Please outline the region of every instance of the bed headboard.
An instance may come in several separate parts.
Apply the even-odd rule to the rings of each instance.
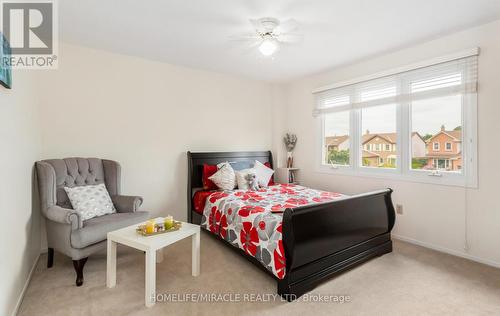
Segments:
[[[193,214],[200,215],[192,211],[192,197],[195,190],[203,187],[202,178],[203,165],[206,164],[215,165],[219,163],[228,161],[235,170],[240,170],[252,167],[255,160],[265,163],[268,162],[273,168],[272,151],[233,152],[193,152],[187,151],[188,167],[187,195],[188,203],[188,221],[200,224],[195,220],[193,221]]]

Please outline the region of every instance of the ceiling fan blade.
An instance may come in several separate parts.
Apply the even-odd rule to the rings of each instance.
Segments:
[[[262,41],[259,39],[247,39],[239,37],[235,37],[234,39],[230,39],[229,45],[240,52],[254,51],[261,43]]]
[[[279,34],[288,33],[295,31],[299,28],[299,24],[296,20],[292,19],[288,19],[280,23],[275,30],[275,33]]]
[[[303,34],[293,33],[290,33],[286,34],[280,34],[277,38],[279,42],[286,43],[295,43],[302,42],[304,38]]]
[[[229,38],[229,40],[234,41],[255,41],[257,42],[262,40],[260,36],[257,34],[240,34],[236,35],[231,35]]]

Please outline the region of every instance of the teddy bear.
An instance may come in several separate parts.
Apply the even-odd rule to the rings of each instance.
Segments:
[[[245,175],[244,178],[246,181],[248,185],[248,189],[251,190],[257,190],[259,189],[258,182],[256,178],[256,175],[252,173],[249,173]]]

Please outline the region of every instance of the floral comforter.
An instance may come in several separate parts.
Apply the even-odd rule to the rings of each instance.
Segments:
[[[282,239],[282,212],[287,208],[292,208],[312,204],[327,202],[345,197],[339,193],[321,191],[291,184],[280,184],[254,191],[239,190],[229,191],[217,191],[209,196],[203,212],[201,227],[223,238],[230,244],[243,250],[249,255],[254,257],[277,277],[281,279],[285,276],[285,269],[286,265],[284,249]]]

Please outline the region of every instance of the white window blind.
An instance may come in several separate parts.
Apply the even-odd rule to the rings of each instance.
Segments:
[[[397,103],[413,100],[419,100],[457,94],[477,93],[477,55],[449,61],[395,74],[322,91],[315,93],[316,105],[313,112],[314,116],[356,108],[360,108]]]

